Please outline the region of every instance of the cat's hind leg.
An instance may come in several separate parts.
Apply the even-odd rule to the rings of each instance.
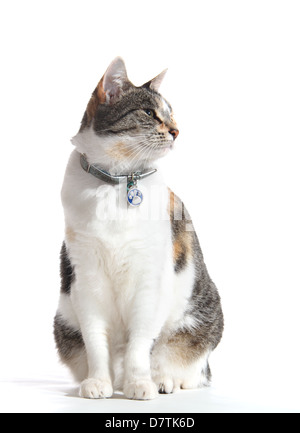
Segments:
[[[71,262],[65,242],[63,242],[60,255],[61,292],[58,310],[54,320],[54,336],[60,360],[70,369],[72,374],[77,382],[82,382],[88,376],[88,367],[86,351],[78,321],[72,306],[71,297],[72,287],[75,280],[75,270]]]
[[[60,359],[70,370],[75,380],[79,383],[83,381],[88,375],[88,368],[87,357],[84,344],[81,333],[79,330],[72,326],[61,316],[58,312],[54,320],[54,334],[56,345]]]
[[[208,360],[211,350],[207,347],[201,345],[198,339],[188,332],[180,332],[168,337],[161,336],[154,346],[151,357],[151,363],[152,377],[158,388],[159,392],[169,394],[181,389],[194,389],[205,386],[210,384],[211,375]]]

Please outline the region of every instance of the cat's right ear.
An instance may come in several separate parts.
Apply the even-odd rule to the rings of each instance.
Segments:
[[[121,96],[124,90],[131,84],[128,78],[126,69],[124,61],[121,57],[117,57],[109,66],[107,70],[97,86],[97,95],[100,103],[105,103],[112,104],[118,100]]]

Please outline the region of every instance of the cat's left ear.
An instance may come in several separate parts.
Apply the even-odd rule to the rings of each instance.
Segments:
[[[124,61],[121,57],[117,57],[109,66],[107,70],[98,85],[97,93],[98,95],[99,101],[108,103],[112,104],[118,100],[122,94],[125,89],[131,84],[128,78],[126,69]]]
[[[146,83],[141,87],[144,87],[149,88],[157,92],[158,92],[164,78],[168,70],[169,69],[166,69],[153,79]]]

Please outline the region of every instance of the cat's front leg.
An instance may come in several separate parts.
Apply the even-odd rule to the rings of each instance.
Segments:
[[[85,345],[88,363],[88,377],[81,383],[80,390],[80,396],[84,398],[96,399],[112,397],[113,391],[109,365],[110,361],[109,356],[108,329],[106,315],[103,308],[93,293],[93,290],[85,280],[85,287],[77,281],[75,289],[72,293],[72,300],[80,323],[81,331]]]
[[[128,330],[128,336],[129,338],[126,350],[124,366],[125,371],[123,391],[126,397],[131,399],[146,400],[155,399],[158,395],[158,389],[154,382],[152,381],[150,355],[154,341],[158,336],[164,323],[166,312],[168,308],[166,300],[168,295],[166,280],[169,277],[167,273],[165,278],[154,278],[144,274],[144,282],[140,284],[134,299],[130,316]]]
[[[151,377],[150,362],[150,353],[153,343],[153,339],[144,338],[136,335],[132,335],[129,344],[128,343],[125,359],[125,377],[124,388],[123,390],[126,397],[130,399],[143,400],[148,400],[156,398],[158,395],[158,389]]]

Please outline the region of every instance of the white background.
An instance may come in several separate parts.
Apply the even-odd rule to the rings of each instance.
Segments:
[[[0,311],[1,351],[0,364],[2,411],[171,411],[264,411],[300,410],[298,389],[299,385],[300,224],[299,188],[300,102],[300,6],[298,1],[282,0],[133,1],[62,0],[58,1],[11,0],[0,4],[1,78],[0,82],[1,130],[1,295]],[[211,358],[214,381],[211,390],[183,392],[173,396],[161,396],[158,403],[127,402],[120,398],[103,403],[78,400],[67,372],[57,361],[52,335],[52,323],[59,295],[59,252],[64,233],[63,211],[60,202],[60,189],[68,156],[72,149],[70,138],[76,134],[89,97],[110,62],[119,54],[126,60],[129,77],[136,85],[141,85],[168,67],[169,71],[161,90],[173,106],[180,129],[175,151],[162,164],[168,184],[185,202],[193,218],[211,276],[218,286],[222,298],[226,325],[223,341]]]

